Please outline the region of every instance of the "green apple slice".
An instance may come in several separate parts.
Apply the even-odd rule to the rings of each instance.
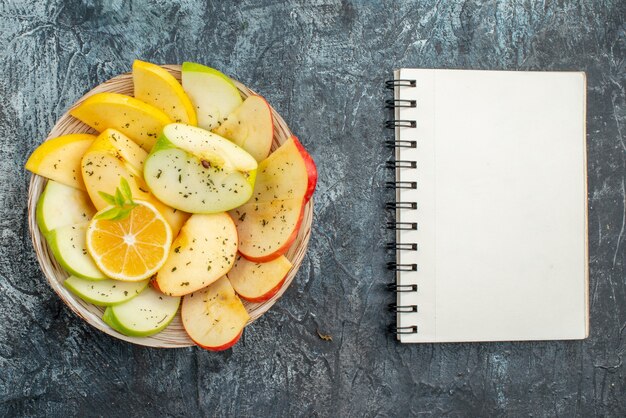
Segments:
[[[256,160],[240,147],[217,135],[200,128],[184,124],[178,123],[167,125],[144,164],[144,178],[152,193],[163,203],[180,210],[193,213],[212,213],[223,212],[241,205],[249,199],[253,191],[257,165]]]
[[[122,328],[117,321],[113,315],[111,310],[110,307],[107,307],[104,312],[102,317],[103,321],[113,329],[118,332],[120,333],[124,333]]]
[[[71,274],[87,280],[97,281],[107,279],[107,278],[97,267],[87,250],[86,243],[86,233],[88,222],[80,224],[64,226],[53,230],[46,236],[50,247],[56,259],[63,268]]]
[[[165,295],[151,287],[147,287],[141,294],[127,302],[113,306],[107,308],[103,317],[104,321],[117,331],[129,336],[148,336],[156,334],[166,328],[176,315],[180,302],[181,297],[173,297]]]
[[[65,281],[63,285],[73,293],[88,302],[101,306],[108,306],[125,302],[139,295],[148,285],[149,279],[137,282],[126,282],[110,279],[96,281],[92,281],[79,278],[75,276],[70,276]]]
[[[184,62],[182,66],[182,86],[193,104],[197,114],[198,126],[208,130],[212,129],[219,125],[226,117],[242,103],[242,98],[237,88],[231,79],[217,70],[200,64],[188,62]]]
[[[64,185],[55,181],[49,180],[44,191],[41,195],[38,202],[36,212],[36,217],[38,225],[43,234],[46,235],[51,231],[60,227],[82,223],[89,221],[96,212],[90,201],[88,194],[83,191]]]

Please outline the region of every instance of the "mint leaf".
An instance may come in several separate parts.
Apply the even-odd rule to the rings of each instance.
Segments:
[[[120,180],[120,187],[116,188],[114,196],[104,192],[100,191],[97,193],[110,205],[114,207],[108,209],[93,218],[98,219],[103,219],[115,221],[122,220],[129,216],[131,210],[138,205],[132,200],[132,192],[128,182],[123,176]]]
[[[130,188],[129,184],[125,178],[121,178],[120,185],[121,191],[126,199],[132,203],[132,198],[133,198],[131,189]]]
[[[98,193],[103,200],[110,205],[116,206],[116,201],[115,197],[107,193],[100,191]]]
[[[119,213],[114,217],[110,219],[116,221],[122,220],[128,217],[129,216],[132,209],[132,206],[131,208],[119,209]]]
[[[116,189],[115,197],[116,205],[121,207],[125,205],[125,199],[121,192],[119,188]]]
[[[94,219],[105,220],[117,220],[116,218],[119,216],[120,212],[120,208],[116,207],[107,210],[95,216],[94,215]]]

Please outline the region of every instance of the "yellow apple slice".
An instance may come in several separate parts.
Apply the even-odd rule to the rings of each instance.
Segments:
[[[230,348],[238,341],[249,318],[247,311],[230,284],[226,277],[222,277],[208,287],[185,296],[182,303],[181,316],[184,328],[192,340],[202,348],[212,351],[220,351]]]
[[[126,95],[115,93],[98,93],[88,98],[70,111],[71,115],[98,131],[101,132],[108,128],[114,128],[127,136],[147,151],[151,149],[164,126],[171,122],[170,118],[162,111],[137,99]]]
[[[32,153],[27,162],[25,168],[34,173],[74,188],[85,190],[85,186],[82,177],[80,167],[80,162],[83,155],[96,138],[96,135],[86,134],[71,134],[47,140],[43,143]]]
[[[95,150],[103,151],[114,155],[118,160],[122,161],[131,168],[138,175],[143,172],[144,163],[147,157],[148,153],[122,133],[114,129],[109,128],[105,130],[97,137],[97,141],[93,143],[89,150],[91,153]]]
[[[232,268],[227,274],[228,279],[236,292],[240,297],[248,301],[257,303],[266,301],[273,297],[281,288],[292,266],[291,262],[286,257],[281,256],[269,262],[261,263],[250,261],[240,255],[238,255]]]
[[[265,159],[269,155],[273,137],[273,120],[269,104],[260,96],[254,95],[249,97],[226,118],[213,132],[233,142],[245,150],[258,161]]]
[[[148,193],[147,189],[141,190],[140,185],[143,165],[148,153],[120,132],[113,129],[105,129],[97,138],[85,153],[82,159],[81,169],[86,188],[96,209],[100,210],[110,205],[99,195],[100,191],[114,195],[122,177],[128,178],[132,177],[135,181],[128,181],[133,189],[133,194],[136,198],[146,200]]]
[[[197,125],[196,113],[193,105],[178,80],[166,70],[158,65],[138,60],[134,60],[133,68],[134,97],[163,111],[172,121],[185,123],[193,125]]]
[[[171,227],[174,237],[176,235],[188,217],[187,213],[174,209],[164,204],[153,196],[149,191],[143,180],[142,173],[143,162],[146,158],[147,153],[136,144],[128,139],[124,139],[124,135],[112,129],[108,129],[100,134],[83,156],[81,167],[83,177],[87,191],[96,209],[100,210],[110,205],[99,195],[99,191],[114,195],[116,189],[119,185],[122,177],[128,181],[134,198],[152,203],[165,218]]]
[[[209,285],[227,273],[233,265],[237,251],[237,231],[233,221],[227,213],[219,213],[217,214],[194,214],[189,218],[172,244],[168,258],[157,274],[156,283],[159,289],[164,293],[171,296],[180,296],[191,293]]]

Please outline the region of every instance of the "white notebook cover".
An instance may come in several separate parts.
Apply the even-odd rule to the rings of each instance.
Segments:
[[[403,343],[582,339],[588,336],[588,275],[586,153],[586,75],[580,72],[528,72],[402,69],[395,72],[395,79],[416,80],[416,87],[396,87],[395,99],[416,100],[416,108],[396,108],[396,119],[416,121],[416,128],[396,128],[396,140],[416,140],[416,148],[396,148],[396,160],[416,161],[416,169],[396,169],[396,180],[417,182],[417,189],[397,189],[397,202],[417,202],[417,209],[398,209],[395,221],[417,223],[417,230],[397,231],[397,243],[418,243],[418,251],[397,251],[397,264],[417,264],[417,271],[397,272],[397,284],[418,284],[417,292],[398,293],[398,306],[417,306],[417,312],[397,314],[397,327],[417,326],[417,333],[398,335]]]

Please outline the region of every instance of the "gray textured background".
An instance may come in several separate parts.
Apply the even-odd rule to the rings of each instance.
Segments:
[[[371,416],[440,415],[624,416],[626,412],[626,235],[625,230],[626,4],[623,0],[585,1],[472,1],[370,2],[328,0],[246,1],[234,5],[154,0],[93,2],[24,0],[0,2],[0,196],[0,415],[96,415]],[[309,252],[293,286],[270,312],[246,330],[245,337],[232,351],[213,353],[193,348],[167,351],[137,347],[115,340],[87,326],[64,306],[47,285],[32,251],[26,220],[27,173],[22,169],[26,158],[67,108],[88,89],[129,68],[134,57],[165,64],[193,60],[219,68],[259,91],[284,117],[316,159],[320,174],[315,201],[315,223]],[[588,76],[588,140],[591,337],[583,342],[460,344],[401,346],[383,332],[391,316],[383,311],[392,298],[382,288],[393,277],[382,267],[388,258],[380,244],[392,237],[380,227],[388,218],[381,206],[391,195],[382,186],[391,177],[383,165],[390,155],[381,143],[391,135],[383,129],[384,80],[399,66],[490,69],[585,70]],[[319,339],[316,330],[333,335],[332,342]]]

